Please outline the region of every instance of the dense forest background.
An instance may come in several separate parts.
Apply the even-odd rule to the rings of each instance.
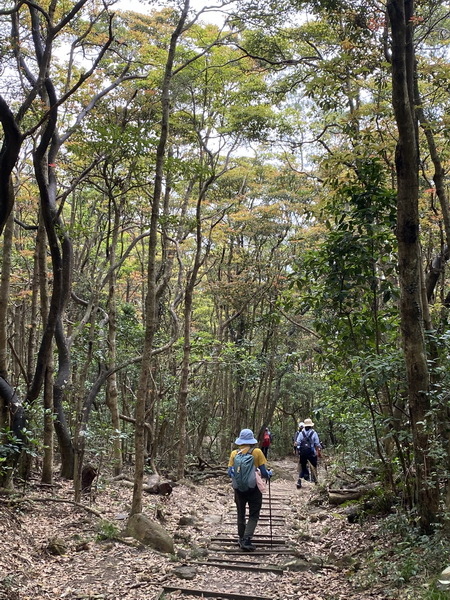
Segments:
[[[449,345],[448,313],[450,300],[446,271],[450,234],[447,173],[449,162],[449,7],[446,2],[397,0],[350,2],[335,0],[267,2],[225,2],[212,11],[182,3],[143,6],[142,14],[93,0],[6,0],[0,10],[1,95],[0,210],[1,250],[0,313],[0,476],[4,487],[38,463],[43,482],[51,483],[56,463],[65,477],[74,479],[75,498],[79,497],[82,465],[110,465],[116,475],[132,462],[135,474],[132,513],[141,512],[144,473],[157,470],[181,478],[193,456],[223,462],[242,426],[258,432],[270,424],[280,456],[291,451],[291,439],[299,420],[310,416],[338,465],[375,465],[388,491],[427,533],[444,520],[450,508]]]

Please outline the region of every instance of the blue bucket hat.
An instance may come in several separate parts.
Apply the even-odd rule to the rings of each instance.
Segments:
[[[249,429],[242,429],[239,436],[235,441],[235,445],[251,445],[256,444],[258,443],[256,439],[254,437],[253,432]]]

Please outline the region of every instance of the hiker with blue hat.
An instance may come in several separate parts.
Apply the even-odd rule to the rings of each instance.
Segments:
[[[250,429],[242,429],[235,443],[239,448],[231,452],[228,464],[228,473],[231,478],[234,490],[237,513],[237,524],[240,548],[244,551],[250,552],[256,550],[251,541],[258,522],[262,504],[262,493],[257,485],[256,476],[256,469],[258,469],[261,477],[269,481],[273,471],[266,469],[267,460],[260,448],[256,447],[258,442]],[[249,508],[248,520],[246,520],[246,511],[247,503]]]

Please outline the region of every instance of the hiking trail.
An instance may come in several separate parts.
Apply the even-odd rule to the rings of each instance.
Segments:
[[[268,491],[264,495],[261,516],[253,538],[256,552],[243,552],[238,546],[236,519],[233,491],[228,478],[222,477],[196,484],[186,480],[174,487],[171,496],[145,495],[144,513],[160,522],[175,539],[176,556],[156,552],[129,538],[121,539],[116,533],[122,528],[130,507],[131,491],[113,480],[98,488],[92,509],[103,518],[69,504],[74,495],[70,482],[59,481],[50,489],[43,488],[37,483],[31,484],[28,496],[17,504],[0,503],[0,532],[3,552],[0,561],[0,600],[173,600],[202,598],[260,600],[384,600],[380,586],[364,593],[352,586],[351,579],[365,550],[372,550],[377,528],[350,524],[342,510],[328,505],[326,492],[321,492],[320,480],[324,475],[319,468],[319,486],[306,482],[300,490],[296,490],[297,462],[294,456],[272,461],[269,454],[269,462],[275,473],[270,485],[270,507]],[[50,543],[61,550],[60,555],[49,551]],[[39,493],[41,502],[32,501]]]

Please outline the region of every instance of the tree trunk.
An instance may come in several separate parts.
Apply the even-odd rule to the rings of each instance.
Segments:
[[[19,127],[15,120],[14,116],[4,99],[0,95],[0,119],[3,129],[3,135],[2,146],[0,152],[0,234],[3,232],[14,205],[14,190],[11,175],[19,155],[23,140]]]
[[[419,160],[418,149],[417,122],[414,105],[414,89],[415,61],[413,39],[413,2],[408,0],[390,0],[387,5],[392,31],[392,70],[393,106],[399,134],[396,152],[397,190],[397,233],[399,262],[400,300],[400,314],[403,346],[407,375],[407,384],[417,480],[417,507],[421,526],[424,531],[429,531],[438,511],[438,489],[433,478],[434,462],[430,454],[430,434],[432,430],[429,420],[429,379],[423,322],[423,310],[421,288],[421,256],[419,238],[418,192],[419,188],[418,173]]]
[[[8,308],[10,284],[11,262],[11,255],[13,235],[13,215],[11,215],[5,228],[3,243],[3,247],[1,267],[0,292],[0,376],[6,377],[8,373],[8,354],[7,350],[8,346]],[[8,403],[1,393],[0,396],[0,430],[7,429],[10,425],[8,407]]]
[[[191,331],[193,292],[200,264],[201,240],[201,225],[199,216],[198,215],[197,226],[197,246],[193,269],[190,274],[185,292],[184,309],[184,326],[183,331],[184,335],[183,354],[179,392],[177,408],[177,417],[176,421],[179,438],[177,464],[177,476],[181,479],[184,475],[184,470],[186,454],[186,434],[187,412],[187,400],[189,388],[190,361],[191,347]],[[199,205],[196,210],[199,212]]]
[[[145,305],[146,326],[142,359],[136,402],[135,417],[136,421],[135,430],[135,471],[131,515],[142,513],[142,491],[145,463],[145,419],[147,392],[150,381],[153,341],[157,326],[156,293],[156,257],[160,203],[162,196],[162,186],[164,170],[164,161],[169,129],[170,105],[170,92],[176,48],[187,18],[189,9],[189,0],[185,0],[183,8],[177,25],[171,37],[162,85],[161,102],[162,109],[161,130],[156,153],[155,175],[148,246],[148,261],[147,294]]]
[[[6,377],[8,373],[8,306],[10,291],[11,259],[12,244],[13,240],[14,218],[12,213],[4,230],[3,243],[3,247],[1,269],[0,292],[0,376]]]
[[[116,282],[116,271],[113,267],[116,261],[116,253],[120,221],[120,210],[115,206],[113,229],[111,240],[108,248],[109,252],[109,265],[110,269],[109,280],[108,305],[108,337],[107,341],[108,353],[108,364],[109,368],[114,368],[116,364],[116,354],[117,345],[116,341],[117,325]],[[123,466],[122,457],[121,439],[120,435],[121,427],[118,400],[117,374],[113,373],[107,380],[106,395],[106,402],[111,414],[111,418],[113,434],[113,472],[115,476],[121,474]],[[111,198],[109,203],[113,204]]]

